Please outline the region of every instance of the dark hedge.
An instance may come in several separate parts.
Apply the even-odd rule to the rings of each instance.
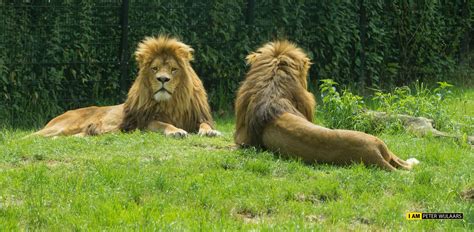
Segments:
[[[205,84],[213,109],[231,110],[236,90],[246,71],[244,58],[248,53],[269,40],[284,38],[294,41],[306,50],[314,62],[310,74],[311,89],[315,90],[319,80],[328,78],[363,91],[367,87],[388,88],[418,80],[426,82],[438,80],[454,68],[471,44],[474,1],[462,0],[422,1],[397,0],[393,1],[367,0],[352,1],[268,0],[237,0],[233,1],[217,0],[171,0],[129,1],[126,49],[122,47],[122,1],[94,1],[90,0],[46,1],[23,0],[19,1],[0,1],[0,124],[15,126],[39,126],[57,114],[69,109],[95,104],[115,104],[123,101],[127,90],[136,75],[136,66],[132,56],[136,45],[144,36],[162,33],[177,36],[195,49],[195,69]],[[124,51],[130,61],[121,63],[120,56]],[[123,77],[122,66],[127,71]]]

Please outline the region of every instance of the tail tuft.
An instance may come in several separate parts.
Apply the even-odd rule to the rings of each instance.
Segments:
[[[411,165],[409,166],[414,166],[419,164],[421,162],[415,158],[410,158],[405,161],[409,164]]]

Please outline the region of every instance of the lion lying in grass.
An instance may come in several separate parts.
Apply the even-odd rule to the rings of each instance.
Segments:
[[[366,165],[374,165],[389,171],[399,168],[409,170],[415,164],[419,162],[415,159],[403,160],[394,155],[381,140],[371,135],[361,132],[345,130],[333,130],[312,124],[315,101],[313,95],[307,91],[307,74],[311,63],[304,52],[288,41],[278,41],[269,43],[247,56],[247,63],[251,66],[245,78],[238,91],[235,107],[237,121],[236,128],[235,141],[238,145],[262,147],[289,157],[296,157],[310,163],[326,163],[343,165],[360,162]]]
[[[196,132],[200,135],[213,136],[219,135],[221,133],[213,129],[213,121],[207,99],[207,95],[201,81],[189,63],[193,58],[193,48],[175,39],[164,36],[158,37],[146,37],[138,46],[135,55],[139,68],[138,76],[129,91],[128,96],[124,104],[101,107],[94,106],[69,111],[53,119],[41,130],[33,134],[49,137],[63,135],[71,135],[78,136],[95,135],[117,131],[129,131],[137,129],[155,131],[159,131],[168,136],[183,137],[189,132]]]

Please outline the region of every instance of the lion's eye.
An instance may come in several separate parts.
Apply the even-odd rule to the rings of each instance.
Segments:
[[[153,67],[151,68],[153,72],[157,72],[158,71],[158,67]]]
[[[174,76],[177,72],[179,70],[175,68],[171,68],[171,72]]]

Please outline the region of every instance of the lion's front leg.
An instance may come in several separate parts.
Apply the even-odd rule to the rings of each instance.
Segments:
[[[198,134],[200,136],[206,136],[210,137],[221,136],[221,132],[218,131],[213,129],[212,128],[208,123],[203,122],[203,123],[200,124]]]
[[[162,133],[166,136],[178,138],[188,137],[187,136],[188,133],[184,130],[176,127],[171,124],[166,123],[159,121],[152,121],[147,127],[146,129],[152,131],[158,131]]]

